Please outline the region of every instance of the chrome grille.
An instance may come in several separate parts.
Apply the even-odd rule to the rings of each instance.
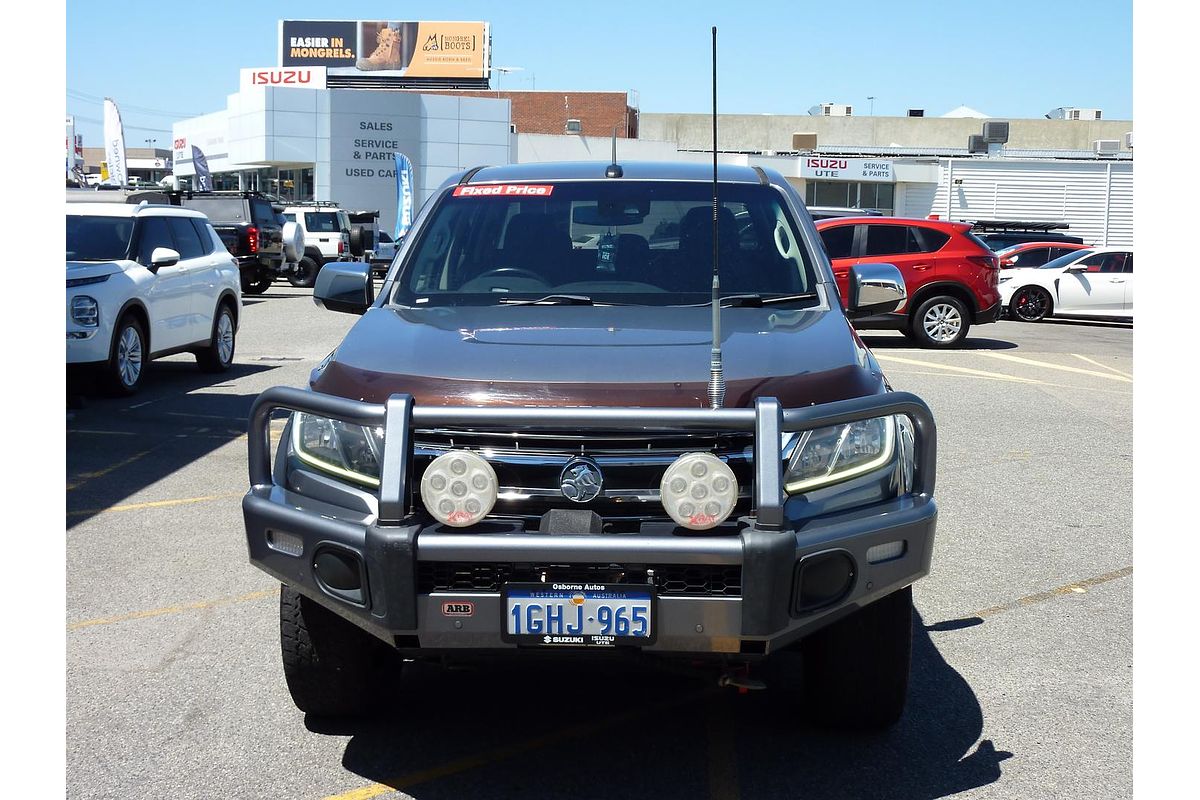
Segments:
[[[414,431],[414,470],[418,479],[432,459],[454,448],[475,451],[488,460],[496,472],[501,490],[492,516],[527,518],[539,517],[552,508],[591,509],[607,521],[668,518],[659,503],[659,485],[665,469],[684,452],[705,451],[715,454],[730,466],[738,480],[741,498],[733,515],[748,513],[753,475],[753,438],[752,434],[674,433],[655,432],[615,433],[527,432],[435,429]],[[604,474],[604,490],[600,497],[583,505],[574,503],[562,496],[559,481],[563,467],[575,456],[592,457]]]

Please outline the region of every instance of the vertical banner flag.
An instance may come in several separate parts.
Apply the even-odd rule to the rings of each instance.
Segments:
[[[65,163],[66,175],[66,179],[69,180],[74,176],[75,166],[75,125],[73,116],[66,116],[66,159]]]
[[[196,179],[196,190],[200,192],[208,192],[212,191],[212,184],[210,172],[205,155],[197,146],[191,145],[193,165]]]
[[[129,181],[126,166],[126,154],[122,123],[119,111],[114,101],[110,98],[104,98],[104,123],[105,157],[107,164],[110,181],[118,185],[124,185]]]
[[[414,171],[410,161],[404,154],[398,152],[394,154],[396,170],[397,190],[397,211],[394,239],[397,243],[404,237],[412,224],[414,211]]]

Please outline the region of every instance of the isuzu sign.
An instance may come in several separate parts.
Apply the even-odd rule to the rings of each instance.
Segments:
[[[799,176],[807,179],[870,182],[894,182],[893,162],[887,160],[844,158],[823,156],[802,157]]]
[[[323,67],[293,67],[241,68],[240,86],[243,91],[251,87],[260,86],[315,89],[326,89],[327,68]]]

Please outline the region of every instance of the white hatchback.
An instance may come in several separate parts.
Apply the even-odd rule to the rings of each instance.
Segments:
[[[1001,302],[1014,320],[1033,322],[1051,316],[1103,317],[1133,318],[1133,250],[1128,248],[1093,248],[1073,251],[1036,268],[1020,268],[1001,271],[999,279]]]
[[[238,267],[204,214],[175,206],[105,202],[68,202],[66,210],[66,335],[68,368],[98,368],[106,388],[117,394],[131,394],[139,388],[148,360],[180,352],[194,352],[203,371],[222,372],[232,364],[241,303]]]

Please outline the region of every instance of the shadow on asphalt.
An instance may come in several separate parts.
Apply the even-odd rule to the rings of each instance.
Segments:
[[[859,335],[863,342],[872,350],[903,349],[911,349],[919,347],[916,343],[906,337],[897,335],[881,335],[867,331],[858,331]],[[1014,349],[1019,346],[1015,343],[1010,341],[979,337],[968,335],[964,342],[952,350],[1003,350]],[[929,352],[941,352],[934,348],[928,348]]]
[[[981,737],[984,721],[978,700],[967,682],[941,657],[919,615],[914,615],[912,676],[907,711],[897,725],[881,734],[853,735],[811,727],[765,692],[737,693],[715,687],[716,672],[698,667],[684,673],[626,661],[501,662],[456,670],[417,664],[406,670],[386,716],[369,722],[337,722],[305,718],[309,731],[351,737],[343,756],[344,768],[370,781],[397,787],[422,800],[474,797],[571,798],[654,797],[663,799],[719,796],[718,783],[736,787],[746,798],[939,798],[989,784],[1001,778],[1000,762],[1012,756]]]
[[[201,373],[191,359],[150,363],[142,390],[132,397],[118,399],[89,394],[82,407],[68,413],[66,458],[67,476],[67,529],[71,528],[175,472],[246,433],[249,410],[257,394],[228,394],[203,391],[228,385],[239,378],[279,367],[274,363],[235,363],[227,372],[217,375]],[[195,495],[206,495],[206,487],[196,486]]]

